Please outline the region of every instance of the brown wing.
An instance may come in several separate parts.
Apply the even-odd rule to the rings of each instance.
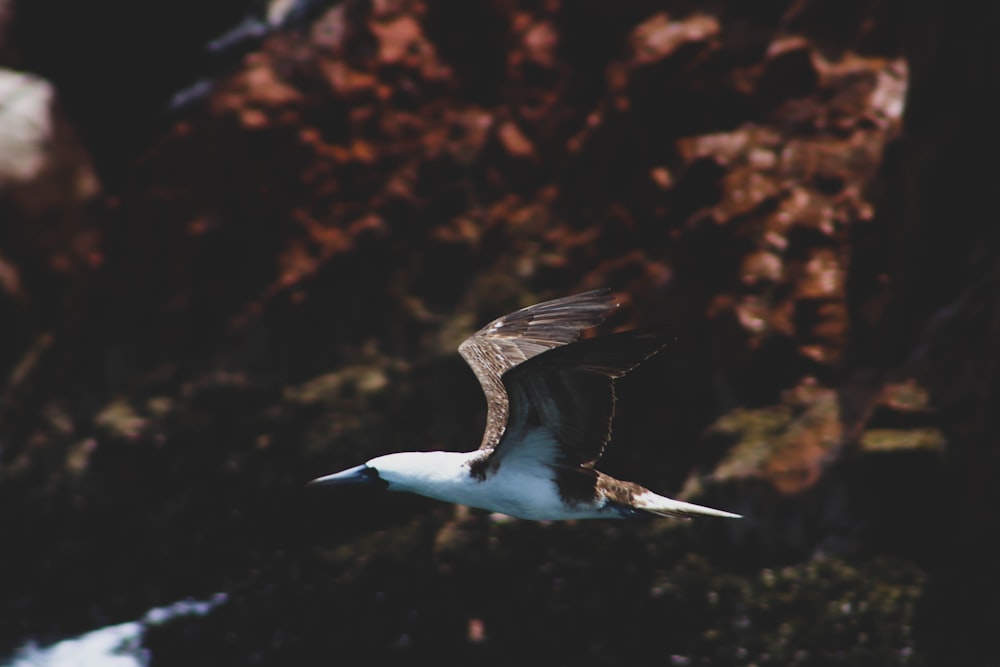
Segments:
[[[480,449],[492,450],[502,438],[508,422],[509,404],[507,392],[501,379],[508,371],[543,352],[578,340],[582,331],[600,324],[618,305],[613,295],[606,288],[545,302],[519,310],[491,322],[461,344],[458,350],[476,375],[487,398],[487,422]]]
[[[662,348],[666,344],[662,335],[632,331],[584,341],[549,351],[509,371],[502,379],[510,398],[510,412],[507,431],[490,456],[482,462],[483,469],[496,467],[503,460],[514,456],[531,458],[550,465],[590,467],[600,458],[609,439],[615,404],[614,381]],[[541,426],[551,435],[527,437],[529,431]]]

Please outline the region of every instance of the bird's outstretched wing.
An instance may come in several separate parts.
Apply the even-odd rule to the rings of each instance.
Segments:
[[[583,330],[599,325],[618,305],[613,295],[606,288],[540,303],[501,317],[488,324],[461,344],[458,350],[477,376],[487,400],[487,422],[480,449],[492,450],[498,445],[507,427],[510,405],[503,377],[508,371],[546,351],[577,341]]]
[[[510,400],[507,430],[488,457],[484,457],[480,469],[483,473],[516,458],[559,467],[590,467],[600,458],[609,439],[615,406],[614,381],[665,346],[664,336],[646,332],[630,331],[579,342],[546,352],[512,369],[502,377]]]

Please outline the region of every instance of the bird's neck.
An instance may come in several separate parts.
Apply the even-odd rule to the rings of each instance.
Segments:
[[[405,491],[438,498],[443,490],[469,483],[470,479],[468,463],[477,453],[434,451],[436,452],[408,452],[389,455],[380,461],[373,462],[380,472],[380,476],[390,483],[390,490]]]

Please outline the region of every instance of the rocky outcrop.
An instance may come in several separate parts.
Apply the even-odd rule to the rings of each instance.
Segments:
[[[39,573],[7,582],[0,617],[15,620],[3,641],[81,630],[189,595],[230,594],[214,616],[164,625],[148,637],[157,662],[310,662],[321,653],[377,661],[514,662],[532,645],[554,654],[576,640],[572,662],[609,665],[654,650],[674,663],[902,664],[951,656],[982,663],[994,579],[988,557],[995,493],[995,233],[979,231],[996,169],[981,159],[995,144],[982,91],[996,86],[987,62],[989,10],[963,42],[968,17],[936,21],[931,3],[636,3],[624,8],[598,2],[503,4],[405,0],[340,3],[303,28],[275,31],[128,163],[91,115],[84,135],[110,186],[83,221],[47,237],[21,222],[20,246],[0,237],[0,305],[20,327],[0,350],[6,386],[1,413],[0,521],[6,572]],[[478,388],[454,350],[480,323],[517,306],[601,284],[621,294],[622,309],[606,328],[666,327],[677,340],[621,383],[616,440],[602,464],[608,472],[747,513],[743,523],[532,525],[400,497],[304,498],[300,486],[309,478],[390,450],[474,447],[484,415]],[[54,270],[67,284],[39,288]],[[944,620],[937,609],[966,609]]]

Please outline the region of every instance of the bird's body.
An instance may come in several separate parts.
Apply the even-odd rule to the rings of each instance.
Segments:
[[[540,519],[592,518],[599,516],[599,510],[581,507],[567,510],[550,475],[545,469],[537,466],[502,466],[496,473],[480,481],[470,475],[471,466],[479,456],[478,452],[407,452],[374,459],[368,464],[379,470],[380,477],[390,482],[390,487],[443,501],[475,507],[527,519]],[[396,474],[393,468],[397,466],[402,473]],[[578,516],[582,512],[588,516]]]
[[[617,305],[607,291],[601,290],[541,303],[495,320],[464,342],[459,349],[481,383],[488,402],[487,426],[479,449],[471,452],[404,452],[377,457],[360,466],[315,480],[312,484],[327,485],[364,482],[527,519],[542,520],[624,518],[645,514],[665,516],[703,515],[734,518],[738,515],[660,496],[639,485],[610,477],[592,468],[609,439],[615,399],[613,381],[659,350],[664,343],[654,335],[631,332],[576,342],[583,330],[598,325]]]

